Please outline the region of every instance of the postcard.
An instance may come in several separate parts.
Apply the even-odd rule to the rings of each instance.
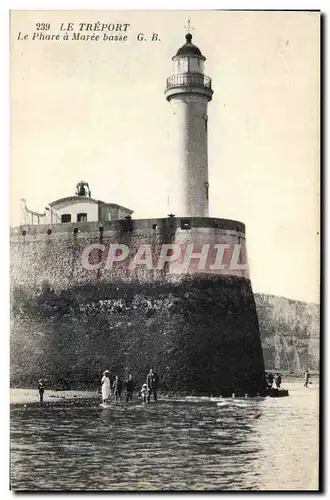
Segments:
[[[11,291],[10,382],[10,488],[15,491],[173,491],[319,491],[320,261],[320,11],[11,10],[10,15],[10,279]]]

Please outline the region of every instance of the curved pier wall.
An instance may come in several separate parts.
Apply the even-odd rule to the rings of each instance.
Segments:
[[[73,387],[99,383],[100,375],[105,368],[124,377],[129,371],[140,384],[152,365],[160,375],[162,388],[171,391],[184,391],[188,393],[228,395],[235,391],[253,394],[262,391],[264,382],[264,368],[256,308],[247,269],[230,269],[232,245],[244,243],[237,263],[243,263],[246,258],[244,224],[220,219],[192,219],[188,221],[169,218],[156,220],[120,221],[105,224],[100,232],[98,223],[65,224],[50,226],[32,226],[13,230],[11,236],[12,327],[11,340],[11,381],[13,385],[34,385],[42,373],[52,385],[64,379]],[[205,267],[199,269],[199,259],[191,259],[189,266],[178,271],[178,262],[166,262],[160,269],[139,265],[130,269],[127,264],[143,244],[149,246],[153,262],[158,262],[162,244],[173,244],[184,247],[192,243],[194,252],[201,252],[203,245],[210,245]],[[111,269],[106,266],[111,244],[124,244],[130,249],[127,261],[115,263]],[[221,269],[211,270],[215,257],[213,244],[228,244],[228,255],[224,252]],[[99,264],[97,269],[85,269],[81,258],[83,251],[91,244],[103,245],[102,250],[97,249],[89,254],[89,265]]]

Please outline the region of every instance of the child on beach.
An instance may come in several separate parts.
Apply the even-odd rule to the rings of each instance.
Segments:
[[[146,383],[142,385],[141,391],[141,395],[145,404],[147,401],[147,399],[149,391],[147,384]]]
[[[121,400],[122,384],[120,379],[119,379],[118,375],[116,375],[112,386],[114,393],[116,403],[119,399],[120,402]]]

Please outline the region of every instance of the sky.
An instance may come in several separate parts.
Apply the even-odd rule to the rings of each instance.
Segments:
[[[190,16],[194,42],[206,57],[206,74],[211,77],[214,94],[208,108],[209,180],[210,216],[239,220],[246,224],[247,244],[253,291],[319,303],[319,221],[320,93],[319,14],[309,12],[149,11],[16,11],[11,14],[11,142],[10,225],[22,223],[19,198],[25,197],[29,208],[42,212],[48,203],[59,198],[72,195],[79,180],[88,180],[94,198],[121,204],[134,210],[134,218],[167,217],[167,178],[172,152],[169,145],[170,107],[164,96],[165,79],[173,73],[171,58],[185,41],[185,27]],[[31,40],[38,22],[50,23],[50,29],[42,33],[59,34],[61,23],[104,23],[129,23],[126,42],[93,41]],[[137,42],[137,33],[143,33],[147,41]],[[28,34],[28,40],[18,40],[18,33]],[[158,40],[150,41],[153,33],[158,33]]]

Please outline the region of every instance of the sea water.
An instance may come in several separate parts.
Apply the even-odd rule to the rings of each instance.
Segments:
[[[255,490],[316,490],[318,485],[318,388],[315,384],[306,390],[301,382],[286,386],[290,391],[290,397],[255,400],[245,400],[206,398],[183,398],[175,400],[162,400],[145,405],[140,402],[111,404],[109,408],[103,408],[95,400],[95,405],[84,407],[60,407],[14,406],[11,410],[11,487],[15,490],[78,490],[152,491]]]

